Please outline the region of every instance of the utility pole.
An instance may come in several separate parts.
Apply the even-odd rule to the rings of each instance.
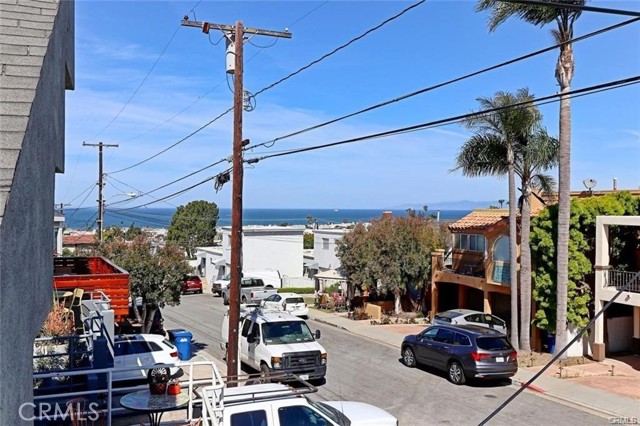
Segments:
[[[241,21],[237,21],[235,26],[217,24],[206,22],[189,21],[187,16],[182,21],[182,26],[200,27],[204,33],[208,34],[211,29],[219,29],[227,38],[227,56],[233,48],[234,62],[233,69],[230,69],[230,64],[227,60],[227,73],[234,73],[234,81],[233,168],[231,241],[231,270],[229,298],[229,319],[228,342],[226,358],[227,364],[227,376],[233,378],[239,376],[239,359],[238,355],[239,341],[240,285],[242,274],[242,205],[243,183],[243,157],[242,120],[244,91],[243,86],[243,45],[245,33],[251,34],[285,38],[291,38],[291,33],[257,29],[253,28],[244,28]],[[232,381],[228,386],[235,386]]]
[[[102,243],[103,225],[103,213],[104,209],[103,190],[104,185],[103,180],[104,176],[103,169],[103,147],[117,147],[120,145],[114,144],[105,144],[101,142],[97,144],[90,144],[83,141],[83,146],[87,146],[98,147],[99,157],[99,171],[98,182],[97,184],[99,189],[98,198],[98,217],[97,221],[98,229],[98,241],[100,245]]]

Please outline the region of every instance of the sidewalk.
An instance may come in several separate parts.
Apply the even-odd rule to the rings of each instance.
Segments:
[[[607,359],[602,362],[597,362],[562,368],[562,378],[559,378],[559,370],[557,366],[551,366],[530,385],[528,392],[538,393],[550,398],[598,412],[605,416],[640,420],[640,356],[630,356],[617,359]],[[356,321],[346,318],[343,314],[329,313],[310,308],[309,319],[332,325],[398,349],[398,354],[404,336],[418,333],[424,329],[425,325],[371,325],[369,321]],[[520,368],[512,380],[515,385],[522,386],[539,371],[541,367]]]

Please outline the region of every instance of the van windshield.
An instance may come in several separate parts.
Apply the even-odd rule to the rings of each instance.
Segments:
[[[262,325],[263,339],[266,345],[310,342],[315,340],[309,328],[305,322],[301,321],[285,321],[283,322],[265,323]]]

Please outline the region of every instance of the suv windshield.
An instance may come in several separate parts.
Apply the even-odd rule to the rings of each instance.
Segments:
[[[309,328],[305,322],[301,321],[290,321],[284,322],[264,323],[262,326],[263,338],[266,345],[273,344],[281,344],[307,342],[314,341],[314,338]]]
[[[477,346],[482,349],[492,351],[503,350],[507,350],[512,349],[512,347],[508,340],[504,337],[477,337]]]

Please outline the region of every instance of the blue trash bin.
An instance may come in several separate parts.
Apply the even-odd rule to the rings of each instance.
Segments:
[[[179,359],[182,360],[189,360],[191,357],[191,345],[193,334],[187,330],[181,329],[176,329],[172,330],[169,330],[169,335],[170,339],[174,344],[177,347]]]

